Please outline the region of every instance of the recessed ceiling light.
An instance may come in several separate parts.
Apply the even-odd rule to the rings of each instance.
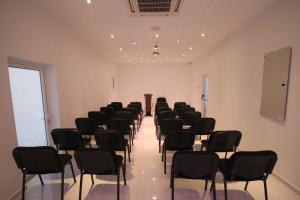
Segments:
[[[132,42],[133,45],[137,45],[136,44],[135,40],[134,42]]]
[[[185,54],[182,54],[182,57],[185,57]]]
[[[203,37],[205,37],[205,34],[203,33],[200,35]]]
[[[180,40],[179,39],[175,42],[180,43]]]
[[[189,50],[192,50],[193,48],[194,47],[189,47]]]
[[[87,0],[87,3],[90,4],[92,3],[91,0]]]
[[[158,38],[159,36],[159,34],[155,34],[155,37]]]
[[[158,198],[156,196],[152,196],[152,199],[155,200]]]
[[[120,46],[119,50],[122,51],[123,50]]]
[[[128,57],[128,55],[126,54],[123,56]]]
[[[112,35],[111,33],[110,38],[113,39],[114,37],[113,33]]]

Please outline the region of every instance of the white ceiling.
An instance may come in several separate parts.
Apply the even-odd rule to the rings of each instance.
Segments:
[[[92,46],[98,53],[115,62],[153,62],[152,55],[152,51],[154,44],[158,43],[160,52],[160,55],[155,62],[192,62],[208,51],[219,42],[243,25],[250,19],[256,16],[264,9],[278,0],[183,0],[179,16],[159,17],[134,17],[130,15],[128,0],[92,0],[92,4],[87,4],[85,0],[37,0],[36,2],[49,11],[51,15],[56,17]],[[155,32],[149,29],[153,26],[160,26],[162,30]],[[159,33],[159,39],[155,38],[155,33]],[[114,34],[114,39],[109,38],[111,34]],[[201,37],[201,33],[205,33],[206,37]],[[176,43],[177,38],[182,42]],[[136,45],[131,45],[134,40]],[[193,50],[188,49],[193,46]],[[123,51],[118,50],[121,47]],[[184,58],[181,54],[185,54]]]

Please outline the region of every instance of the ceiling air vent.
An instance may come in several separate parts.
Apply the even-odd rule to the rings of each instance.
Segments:
[[[130,10],[132,15],[135,16],[171,16],[178,15],[180,8],[181,4],[183,0],[128,0],[129,2]]]

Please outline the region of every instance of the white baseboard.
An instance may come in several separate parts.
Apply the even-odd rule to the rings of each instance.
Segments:
[[[20,189],[19,189],[11,195],[8,199],[9,200],[16,200],[21,199],[21,194],[22,190]]]
[[[279,173],[273,172],[272,175],[278,180],[294,192],[299,195],[300,195],[300,189],[298,188],[287,180],[278,174]]]

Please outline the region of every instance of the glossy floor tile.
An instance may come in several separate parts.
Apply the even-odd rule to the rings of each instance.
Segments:
[[[169,177],[172,153],[168,153],[167,158],[167,176],[163,172],[163,164],[161,161],[161,154],[158,153],[158,142],[155,135],[155,129],[152,117],[145,117],[142,126],[135,139],[131,156],[132,158],[131,162],[127,164],[127,186],[123,185],[123,181],[121,178],[120,196],[120,200],[167,200],[171,199],[169,186],[170,176]],[[116,177],[110,176],[95,176],[95,184],[91,185],[91,179],[89,175],[85,175],[83,183],[83,192],[82,199],[93,200],[116,200]],[[31,200],[40,199],[50,200],[55,199],[60,199],[60,174],[55,175],[47,175],[43,176],[46,185],[41,186],[38,177],[34,177],[27,185],[26,198]],[[204,192],[204,181],[198,180],[185,180],[181,179],[175,181],[175,200],[208,200],[213,198],[209,191]],[[228,196],[230,200],[243,200],[264,199],[263,182],[250,182],[248,188],[248,192],[243,191],[244,183],[228,183]],[[300,197],[271,175],[268,180],[269,200],[298,200]],[[65,192],[65,200],[71,200],[78,199],[79,191],[79,171],[76,170],[77,178],[77,183],[74,184],[68,165],[66,169]],[[224,200],[224,194],[222,178],[222,174],[217,174],[217,200]],[[199,144],[195,144],[195,149],[199,148]]]

